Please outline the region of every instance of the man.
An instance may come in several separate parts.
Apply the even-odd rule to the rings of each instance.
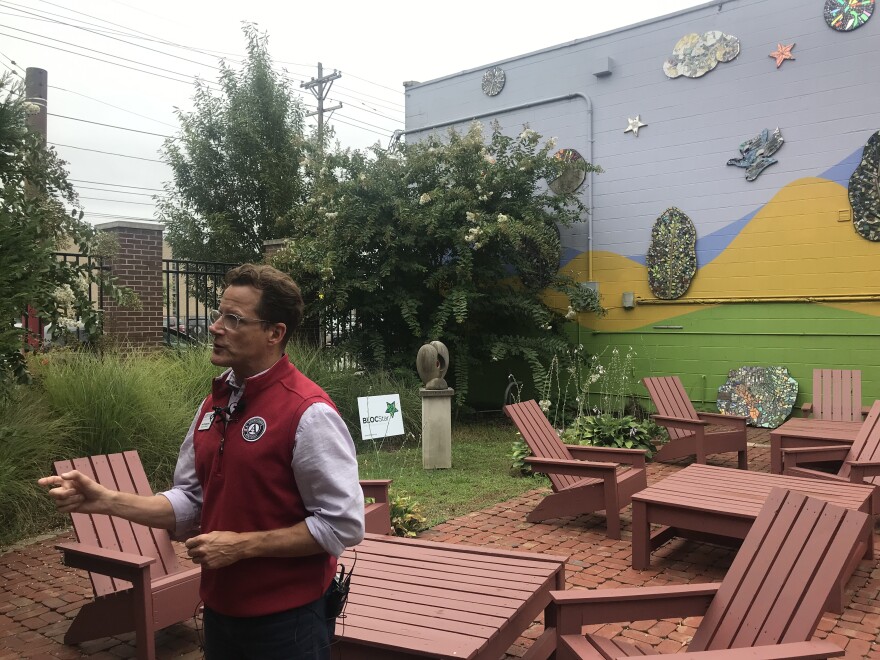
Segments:
[[[213,364],[229,368],[213,382],[212,392],[202,404],[180,449],[172,490],[148,497],[109,490],[77,471],[41,479],[61,512],[103,513],[170,530],[180,539],[198,533],[185,541],[189,557],[202,567],[200,594],[204,604],[205,653],[208,660],[289,658],[312,660],[328,658],[335,620],[327,617],[327,591],[334,576],[337,556],[363,538],[363,495],[359,485],[354,445],[345,425],[326,392],[304,376],[286,359],[285,346],[302,319],[303,303],[299,289],[288,276],[269,266],[245,264],[228,272],[219,310],[212,312]]]

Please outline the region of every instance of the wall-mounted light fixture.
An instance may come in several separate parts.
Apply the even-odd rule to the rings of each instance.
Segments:
[[[634,292],[627,291],[622,293],[622,307],[625,309],[633,309],[635,306],[635,296]]]

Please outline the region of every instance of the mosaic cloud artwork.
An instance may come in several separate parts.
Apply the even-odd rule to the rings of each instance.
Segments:
[[[853,213],[853,222],[856,232],[862,237],[871,241],[880,241],[880,130],[870,137],[864,149],[862,159],[849,181],[849,198]]]
[[[740,51],[740,43],[737,37],[725,34],[719,31],[710,31],[702,34],[691,33],[681,38],[674,47],[672,56],[664,62],[663,69],[666,75],[671,78],[682,76],[696,78],[704,75],[716,67],[719,62],[729,62],[736,58]]]
[[[696,251],[696,229],[689,217],[678,208],[673,207],[666,210],[655,222],[651,234],[651,240],[646,259],[650,289],[656,297],[662,299],[676,299],[685,294],[695,274],[697,266]]]
[[[584,182],[586,175],[586,164],[585,160],[579,152],[573,149],[561,149],[555,153],[555,158],[565,162],[565,168],[563,172],[549,184],[549,188],[557,195],[575,192]]]
[[[728,380],[719,387],[717,401],[719,411],[724,414],[746,416],[748,425],[765,428],[775,428],[782,424],[791,413],[797,396],[798,384],[785,367],[779,366],[762,367],[754,366],[747,366],[729,371]]]
[[[727,161],[727,165],[733,165],[746,169],[746,181],[753,181],[769,166],[778,162],[772,155],[777,152],[784,142],[780,129],[777,127],[771,135],[769,129],[765,129],[757,136],[742,143],[739,147],[741,156],[737,158],[732,158]]]
[[[838,31],[845,32],[854,30],[865,24],[872,16],[875,6],[875,0],[826,0],[824,8],[824,18],[829,27]]]

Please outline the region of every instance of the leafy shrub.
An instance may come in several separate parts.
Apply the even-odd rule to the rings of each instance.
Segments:
[[[392,527],[395,535],[409,538],[414,537],[425,527],[426,519],[422,514],[421,505],[402,493],[397,494],[393,493],[390,496],[390,510]]]
[[[511,473],[515,476],[533,476],[533,471],[530,465],[524,460],[531,455],[531,451],[527,443],[522,439],[521,434],[517,432],[517,440],[512,444],[510,456],[512,460],[511,469]]]
[[[580,416],[563,432],[562,439],[564,443],[605,447],[647,450],[647,459],[651,458],[656,450],[652,442],[653,422],[640,422],[631,416],[616,417],[608,413],[601,413],[593,415]]]

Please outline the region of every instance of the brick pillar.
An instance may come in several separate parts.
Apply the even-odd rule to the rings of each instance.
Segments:
[[[273,256],[287,243],[288,239],[273,239],[263,241],[264,251],[263,253],[264,263],[270,263]]]
[[[130,288],[141,298],[142,310],[121,309],[113,300],[105,297],[104,334],[129,345],[151,349],[163,346],[162,320],[163,316],[162,242],[163,225],[156,223],[129,221],[120,221],[96,225],[96,229],[116,235],[119,245],[119,252],[111,259],[105,260],[118,285]]]

